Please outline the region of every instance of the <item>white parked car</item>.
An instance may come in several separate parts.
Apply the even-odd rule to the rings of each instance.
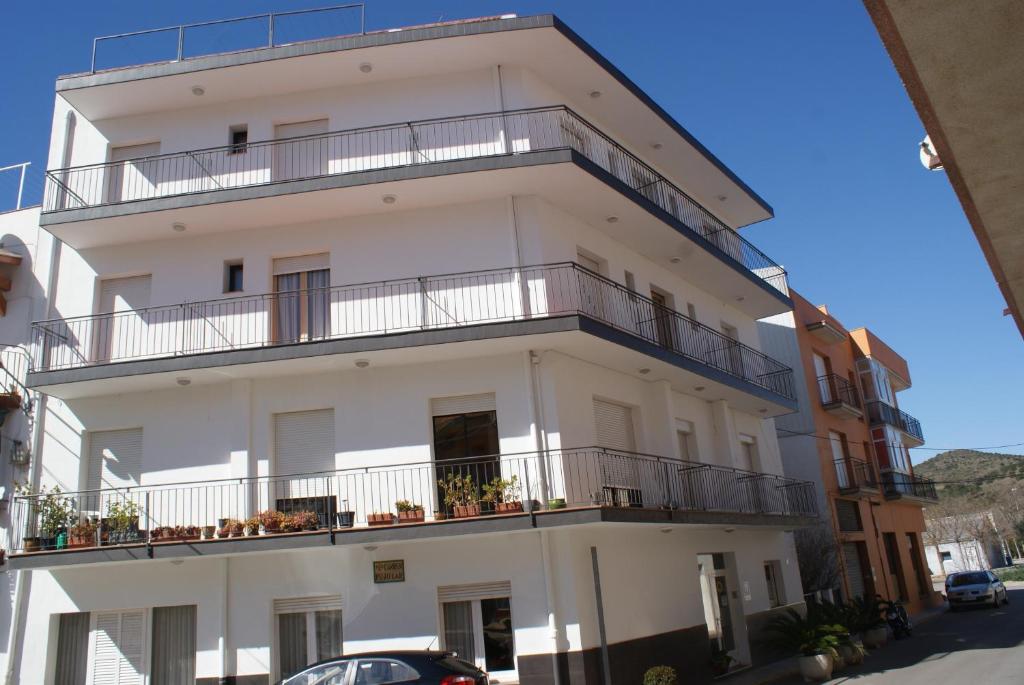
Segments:
[[[1002,581],[989,571],[971,571],[950,574],[945,581],[946,595],[950,605],[950,609],[954,611],[963,606],[988,604],[994,607],[1009,603],[1007,591]]]

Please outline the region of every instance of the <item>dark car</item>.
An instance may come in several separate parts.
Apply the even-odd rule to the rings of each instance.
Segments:
[[[488,685],[488,675],[474,665],[457,658],[454,653],[430,651],[393,651],[361,654],[334,658],[319,662],[281,681],[278,685],[374,685],[395,684],[424,685]]]
[[[1008,604],[1007,590],[999,578],[989,571],[971,571],[951,574],[946,579],[946,594],[952,611],[964,606],[982,604],[990,604],[997,608],[1001,603]]]

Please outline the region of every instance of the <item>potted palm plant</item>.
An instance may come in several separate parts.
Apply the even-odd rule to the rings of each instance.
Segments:
[[[823,682],[831,678],[838,641],[835,632],[844,629],[840,626],[821,625],[791,608],[769,620],[765,627],[765,644],[781,653],[798,655],[798,665],[805,682]]]
[[[517,475],[513,475],[508,479],[497,477],[483,485],[484,494],[480,501],[486,502],[492,507],[494,512],[499,514],[523,512],[519,482]]]
[[[858,627],[864,646],[874,649],[882,646],[886,643],[888,635],[887,626],[882,616],[882,600],[878,597],[871,599],[864,597],[858,597],[853,600],[852,605],[858,620]]]
[[[422,523],[425,519],[424,507],[419,504],[413,503],[407,500],[398,500],[395,504],[398,515],[399,523]]]

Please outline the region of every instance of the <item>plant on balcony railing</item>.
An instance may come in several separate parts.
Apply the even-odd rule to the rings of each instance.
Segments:
[[[419,523],[425,521],[425,511],[423,506],[419,504],[413,503],[407,500],[400,500],[395,503],[399,523]]]
[[[785,270],[669,180],[569,108],[558,106],[407,122],[276,140],[246,143],[245,154],[238,154],[236,144],[47,171],[43,213],[232,189],[385,169],[551,150],[569,149],[591,161],[636,193],[640,200],[652,203],[675,219],[688,231],[785,295],[787,291]]]
[[[508,480],[497,476],[489,483],[485,483],[482,487],[484,494],[480,501],[485,503],[496,513],[514,513],[523,511],[523,504],[521,500],[521,489],[516,475],[512,475]]]

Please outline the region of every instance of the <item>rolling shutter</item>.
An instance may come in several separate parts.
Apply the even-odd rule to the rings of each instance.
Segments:
[[[101,282],[100,313],[106,313],[120,311],[138,310],[150,306],[151,288],[151,275],[106,279]]]
[[[431,399],[431,406],[432,416],[445,416],[487,411],[496,411],[496,401],[494,392],[481,394]]]
[[[313,473],[335,470],[335,444],[334,409],[318,410],[278,414],[274,415],[275,441],[276,475],[280,476],[298,474]]]
[[[511,585],[509,581],[492,582],[438,587],[438,598],[440,603],[466,601],[511,596]]]
[[[330,595],[328,596],[321,596],[281,599],[274,599],[274,614],[303,613],[317,611],[342,611],[342,595]]]
[[[859,554],[856,543],[846,543],[842,546],[850,592],[852,597],[865,597],[865,592],[863,570],[861,566]]]
[[[594,398],[594,412],[596,428],[597,445],[605,448],[635,453],[636,449],[632,410],[628,407],[600,400]]]
[[[143,659],[145,639],[145,614],[143,610],[122,612],[106,612],[97,614],[94,633],[92,676],[92,685],[143,685],[144,671]]]
[[[318,253],[318,254],[279,258],[273,260],[273,274],[278,275],[321,270],[330,269],[329,257],[329,253]]]
[[[86,489],[91,490],[136,486],[140,484],[142,456],[143,432],[141,428],[120,430],[91,432],[88,436],[89,452]]]

